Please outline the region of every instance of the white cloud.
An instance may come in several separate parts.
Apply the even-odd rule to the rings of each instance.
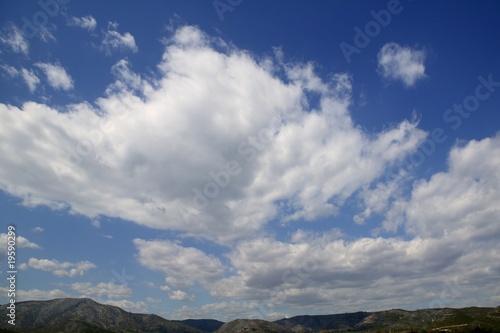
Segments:
[[[83,261],[75,263],[65,262],[60,262],[56,260],[42,259],[30,258],[28,262],[28,266],[35,269],[52,272],[53,275],[60,277],[74,277],[81,276],[87,272],[88,270],[96,268],[96,265],[88,261]]]
[[[53,31],[57,29],[55,25],[53,24],[49,24],[47,25],[42,25],[37,27],[38,31],[39,38],[43,41],[46,42],[52,41],[56,42],[56,39],[52,32]]]
[[[102,45],[103,49],[108,55],[117,50],[120,51],[130,51],[134,53],[138,51],[134,36],[128,32],[122,34],[117,31],[118,24],[115,22],[108,22],[108,30],[104,32],[104,36],[102,41]]]
[[[38,244],[31,242],[27,239],[25,237],[16,235],[16,247],[21,248],[41,249],[41,248]],[[8,234],[6,233],[1,233],[0,236],[0,248],[4,249],[7,248],[8,240]]]
[[[172,291],[169,295],[169,299],[173,300],[184,301],[190,301],[194,300],[194,296],[193,295],[189,295],[186,293],[180,290],[174,290],[176,291]]]
[[[166,315],[170,318],[178,320],[191,319],[198,319],[211,318],[227,322],[236,318],[262,318],[262,315],[259,311],[259,302],[245,302],[229,301],[227,302],[223,302],[206,304],[200,307],[193,307],[183,306],[180,308],[171,312]],[[285,317],[282,316],[276,319]]]
[[[88,297],[95,298],[93,297],[112,299],[127,298],[132,295],[132,290],[127,286],[122,284],[106,283],[99,283],[94,285],[89,282],[79,282],[71,284],[71,289],[81,294],[81,297]]]
[[[446,172],[435,173],[428,181],[423,180],[415,184],[405,211],[407,219],[405,226],[408,233],[428,238],[454,237],[458,242],[479,241],[484,244],[500,238],[500,225],[495,222],[500,220],[499,198],[500,182],[500,134],[492,138],[487,138],[480,141],[472,140],[462,147],[456,146],[451,150],[448,162],[450,169]]]
[[[359,196],[365,208],[363,212],[356,214],[353,218],[354,222],[361,225],[365,224],[365,221],[375,214],[381,215],[396,214],[398,206],[397,199],[403,197],[403,194],[406,183],[411,180],[408,173],[404,171],[399,171],[401,172],[393,177],[394,178],[378,182],[371,187],[365,186],[359,194]],[[402,222],[402,220],[396,223],[395,219],[391,217],[383,223],[387,227],[392,226],[387,231],[395,232]]]
[[[69,297],[69,295],[65,292],[58,289],[54,289],[46,291],[46,290],[31,289],[31,290],[24,291],[20,290],[18,293],[20,300],[48,300],[58,298]]]
[[[67,73],[65,69],[58,64],[39,63],[34,64],[43,71],[51,87],[55,89],[65,90],[69,90],[73,89],[73,80],[69,74]]]
[[[140,264],[152,270],[163,272],[166,276],[166,282],[171,285],[178,287],[188,286],[197,281],[204,285],[206,285],[219,279],[223,276],[224,272],[223,266],[219,259],[207,255],[203,252],[193,247],[184,247],[169,241],[147,241],[140,239],[134,239],[134,244],[138,250],[137,258]],[[165,288],[161,290],[170,290]]]
[[[442,301],[442,291],[450,284],[458,285],[452,306],[481,297],[483,304],[494,305],[494,300],[487,290],[500,290],[492,276],[500,274],[500,266],[494,258],[500,253],[500,247],[495,244],[483,245],[468,242],[463,237],[457,245],[457,239],[451,235],[440,239],[424,239],[417,237],[410,240],[395,238],[363,238],[351,241],[338,240],[326,241],[310,239],[300,243],[289,243],[263,238],[241,243],[228,255],[236,274],[211,285],[210,292],[214,297],[240,299],[258,303],[259,312],[264,316],[284,307],[296,314],[310,312],[319,313],[326,307],[331,312],[355,311],[362,309],[369,311],[396,307],[415,308],[427,303],[429,308]],[[448,299],[442,306],[449,306],[452,302]],[[478,290],[477,285],[488,286]]]
[[[147,297],[144,300],[149,304],[158,304],[162,302],[162,299],[159,298]]]
[[[137,74],[133,72],[129,69],[129,63],[127,59],[122,59],[112,66],[111,71],[116,80],[113,84],[109,85],[105,92],[109,95],[113,94],[114,92],[131,91],[141,92],[141,90],[148,86],[148,82],[144,80]]]
[[[100,228],[101,226],[100,220],[97,218],[93,218],[91,222],[91,225],[95,227],[96,228]]]
[[[481,299],[481,305],[498,305],[500,265],[498,192],[500,188],[500,137],[466,143],[451,150],[448,170],[416,182],[405,172],[383,181],[384,171],[398,169],[406,156],[416,151],[426,135],[415,120],[405,120],[378,133],[366,133],[350,116],[351,77],[340,72],[327,82],[316,75],[311,64],[286,64],[283,60],[261,59],[214,41],[193,27],[183,27],[169,40],[155,80],[133,72],[127,59],[120,60],[110,69],[115,78],[100,99],[58,109],[30,101],[18,107],[0,104],[0,188],[20,198],[26,206],[44,205],[84,215],[98,222],[100,216],[120,217],[152,228],[178,230],[185,234],[231,246],[224,262],[200,250],[170,241],[134,239],[139,264],[164,274],[167,285],[157,288],[176,300],[192,297],[178,288],[199,284],[216,298],[237,300],[182,308],[171,315],[175,317],[221,318],[275,316],[285,307],[298,312],[338,312],[436,305],[449,282],[458,285],[453,307]],[[403,236],[346,238],[334,217],[351,197],[363,203],[354,221],[369,224],[375,215],[383,218],[376,235],[402,230]],[[267,221],[313,220],[322,217],[331,218],[332,230],[320,234],[299,229],[287,241],[263,237]],[[105,284],[75,283],[71,289],[85,295],[108,298],[117,304],[132,294],[128,287]],[[77,264],[67,267],[53,260],[36,265],[59,268],[66,277]],[[193,194],[208,189],[220,192],[209,200]],[[27,134],[38,128],[32,124],[39,124],[38,140],[27,140]],[[398,77],[411,86],[417,74]],[[316,93],[320,102],[313,107],[307,97]],[[184,218],[178,208],[184,208],[188,217]],[[130,307],[142,307],[139,303],[128,303]],[[237,168],[227,163],[238,160]],[[239,170],[231,175],[224,169]]]
[[[414,85],[418,79],[426,78],[424,62],[426,54],[421,50],[412,49],[408,47],[403,47],[396,43],[388,43],[383,46],[378,55],[378,63],[379,73],[385,78],[395,80],[399,80],[403,82],[405,86],[409,87]]]
[[[97,298],[96,301],[100,303],[105,304],[116,306],[127,311],[134,313],[147,313],[147,314],[151,313],[151,312],[148,306],[149,300],[148,303],[141,301],[119,300],[101,299]]]
[[[36,233],[40,233],[44,232],[44,228],[40,227],[36,227],[31,230]]]
[[[0,152],[6,157],[0,168],[0,184],[9,193],[22,198],[25,206],[48,205],[54,208],[65,208],[93,219],[104,215],[121,218],[154,228],[178,230],[226,244],[238,239],[251,237],[270,220],[277,218],[283,221],[310,220],[335,214],[350,196],[382,175],[387,166],[396,164],[418,147],[426,135],[413,121],[403,121],[381,132],[368,134],[354,124],[349,113],[351,80],[347,74],[336,74],[327,82],[318,77],[310,65],[291,65],[253,58],[248,53],[233,49],[222,52],[223,47],[195,28],[185,27],[178,30],[170,40],[159,66],[159,78],[147,80],[130,71],[128,62],[122,59],[113,68],[116,80],[98,101],[67,106],[63,112],[42,104],[27,102],[21,108],[0,104],[0,137],[5,144]],[[38,140],[25,140],[33,122],[48,130],[39,133]],[[320,97],[319,109],[313,112],[307,107],[307,96],[312,92]],[[286,83],[273,73],[282,70],[289,74]],[[197,191],[217,194],[214,198],[200,198]],[[228,165],[233,174],[226,185]],[[211,179],[220,174],[220,187]],[[13,148],[18,154],[8,154]]]
[[[97,23],[94,17],[90,15],[89,16],[79,17],[72,17],[68,19],[67,24],[67,25],[72,26],[80,27],[80,28],[88,30],[90,32],[94,31],[95,27],[96,27]]]
[[[0,43],[7,45],[13,52],[18,53],[22,53],[27,55],[29,51],[29,43],[23,35],[22,31],[13,23],[9,22],[2,30],[0,33]]]
[[[49,300],[57,298],[70,297],[68,293],[58,289],[46,290],[33,289],[27,290],[18,289],[16,292],[16,301],[21,301],[44,300]],[[1,287],[0,288],[1,295],[8,295],[8,289]]]
[[[3,65],[0,65],[0,68],[6,72],[8,76],[13,77],[15,77],[19,75],[19,74],[18,70],[14,67],[5,64],[1,64]]]
[[[14,67],[7,65],[1,65],[0,68],[1,68],[6,72],[8,76],[13,77],[11,78],[17,77],[20,75],[31,92],[34,92],[40,82],[40,80],[37,75],[32,71],[34,70],[29,70],[25,68],[21,68],[21,70],[18,70]]]
[[[424,304],[428,307],[463,306],[480,299],[483,306],[495,306],[496,299],[492,296],[500,291],[493,276],[500,275],[500,265],[495,258],[500,254],[500,246],[497,241],[500,234],[498,201],[500,186],[500,135],[455,147],[450,154],[448,171],[435,174],[428,181],[422,180],[415,182],[408,202],[401,199],[387,203],[389,196],[399,197],[392,185],[376,187],[373,192],[366,192],[365,201],[376,214],[387,213],[386,220],[393,218],[386,206],[397,205],[409,239],[397,238],[368,237],[347,241],[335,230],[327,237],[299,231],[291,236],[289,242],[263,238],[240,242],[228,255],[235,274],[212,284],[209,289],[213,296],[223,298],[227,297],[257,301],[262,312],[269,313],[283,305],[300,313],[306,311],[316,312],[324,308],[339,309],[332,312],[385,309],[395,307],[417,308]]]
[[[24,80],[30,91],[30,92],[34,92],[35,91],[37,86],[40,82],[40,80],[32,70],[28,70],[22,67],[21,74]]]

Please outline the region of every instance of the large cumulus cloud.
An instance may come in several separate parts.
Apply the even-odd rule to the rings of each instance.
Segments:
[[[172,229],[224,243],[251,236],[270,220],[277,217],[283,220],[312,219],[334,214],[347,198],[362,186],[368,184],[381,175],[385,166],[396,162],[414,150],[426,135],[413,122],[405,120],[386,131],[369,135],[354,123],[349,113],[351,78],[339,72],[326,81],[318,77],[310,64],[291,64],[279,59],[259,58],[209,37],[196,28],[187,26],[179,29],[168,42],[155,79],[147,79],[132,70],[128,60],[120,60],[111,70],[116,79],[99,100],[58,107],[28,101],[19,107],[0,103],[1,149],[4,160],[0,169],[0,186],[7,192],[23,199],[25,205],[47,205],[55,209],[66,209],[93,219],[106,215],[132,221],[153,228]],[[318,94],[320,102],[316,107],[307,101],[310,94]]]

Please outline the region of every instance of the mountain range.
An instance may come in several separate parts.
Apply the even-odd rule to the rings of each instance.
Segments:
[[[402,332],[431,331],[460,332],[500,332],[500,307],[492,308],[473,307],[458,309],[446,308],[409,311],[398,309],[374,312],[361,312],[325,315],[304,315],[281,319],[274,322],[254,319],[239,319],[226,323],[211,319],[191,319],[179,321],[168,320],[156,315],[131,313],[117,307],[98,303],[88,298],[62,298],[45,301],[28,301],[16,303],[16,326],[11,325],[5,319],[0,322],[0,332],[53,333],[123,333],[127,332],[144,333],[207,333],[272,332],[276,333],[370,331]],[[0,313],[7,313],[7,305],[0,305]]]

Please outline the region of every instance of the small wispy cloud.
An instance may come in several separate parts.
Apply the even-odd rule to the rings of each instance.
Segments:
[[[171,289],[169,286],[165,285],[164,286],[160,286],[160,290],[165,291],[170,291]]]
[[[56,39],[53,33],[51,32],[57,30],[56,26],[53,24],[49,24],[51,25],[43,25],[39,27],[38,34],[40,39],[45,42],[54,41],[55,43]]]
[[[94,17],[89,15],[90,16],[78,17],[72,17],[67,20],[67,25],[70,26],[80,27],[80,28],[88,30],[90,32],[94,31],[96,27],[97,23]]]
[[[411,49],[410,47],[403,47],[396,43],[392,42],[384,45],[378,54],[378,66],[379,74],[386,79],[402,81],[406,87],[412,87],[416,82],[418,80],[426,77],[424,62],[426,55],[424,51],[422,50]]]
[[[109,55],[114,51],[130,51],[134,53],[138,51],[134,36],[127,32],[122,34],[117,31],[118,23],[114,22],[108,22],[108,30],[104,32],[104,37],[102,41],[102,47],[105,53]]]
[[[30,92],[34,92],[35,91],[37,86],[40,82],[40,80],[36,74],[31,70],[28,70],[22,67],[21,74],[24,80],[30,91]]]
[[[56,260],[30,258],[27,264],[30,268],[36,269],[44,271],[50,271],[54,275],[60,277],[71,277],[82,276],[87,270],[93,269],[97,267],[96,265],[88,261],[83,261],[75,263],[65,262],[60,262]]]
[[[0,67],[7,75],[11,77],[15,77],[19,75],[19,72],[15,67],[7,65],[3,64],[5,65],[0,65]]]
[[[30,91],[32,94],[36,89],[37,87],[40,82],[40,80],[37,75],[32,71],[34,70],[29,70],[25,68],[22,68],[19,70],[12,66],[6,65],[1,65],[0,68],[11,78],[22,77],[22,78]]]
[[[169,299],[173,300],[184,301],[190,301],[194,300],[194,296],[193,295],[189,295],[186,293],[180,290],[176,290],[169,294]]]
[[[166,281],[170,286],[181,287],[192,285],[197,281],[203,285],[207,285],[211,282],[219,280],[224,275],[224,267],[221,261],[207,255],[203,252],[193,247],[184,247],[176,244],[170,241],[146,241],[142,239],[134,239],[133,243],[139,251],[137,258],[140,264],[146,267],[163,272],[166,276]],[[160,288],[163,290],[170,290],[166,288]],[[175,257],[175,260],[170,259]]]
[[[107,89],[106,88],[106,93],[111,94],[113,91],[130,90],[140,91],[141,87],[146,83],[141,79],[141,76],[135,73],[129,69],[129,63],[127,59],[122,59],[112,66],[111,71],[116,80],[113,84],[109,85]]]
[[[93,219],[92,218],[91,225],[96,228],[100,228],[101,227],[101,223],[99,219],[97,218]]]
[[[22,31],[12,22],[8,22],[5,26],[0,33],[0,43],[7,45],[13,52],[18,53],[22,53],[27,55],[29,51],[29,43],[23,35]]]
[[[49,83],[54,89],[66,90],[71,90],[73,87],[73,80],[71,77],[62,66],[58,64],[39,63],[34,64],[43,71],[46,76]]]
[[[94,285],[89,282],[78,282],[71,285],[71,289],[83,295],[81,296],[94,297],[105,297],[109,299],[126,298],[132,296],[132,290],[127,286],[114,284],[110,282],[108,283],[99,283]]]
[[[36,227],[31,230],[36,233],[40,233],[44,232],[44,228],[40,227]]]
[[[41,248],[38,244],[31,242],[27,239],[21,236],[17,236],[16,239],[16,246],[20,248],[24,248],[39,249]],[[8,235],[6,233],[2,233],[1,235],[0,233],[0,248],[4,248],[3,249],[7,248],[8,239]]]
[[[24,290],[20,289],[16,291],[16,301],[48,300],[52,299],[57,298],[69,297],[69,294],[59,289],[45,290],[36,289]],[[8,293],[8,288],[1,287],[0,290],[1,293],[6,294]]]

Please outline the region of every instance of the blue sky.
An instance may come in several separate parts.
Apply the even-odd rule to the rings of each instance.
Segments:
[[[87,297],[135,312],[155,313],[169,319],[212,318],[227,321],[238,317],[272,319],[299,314],[319,314],[397,308],[412,309],[432,307],[499,306],[500,248],[500,139],[499,4],[494,1],[459,2],[403,1],[196,1],[110,1],[44,0],[38,1],[3,1],[0,5],[0,200],[1,242],[5,248],[8,224],[17,227],[18,300]],[[7,286],[1,286],[0,302],[7,303]]]

